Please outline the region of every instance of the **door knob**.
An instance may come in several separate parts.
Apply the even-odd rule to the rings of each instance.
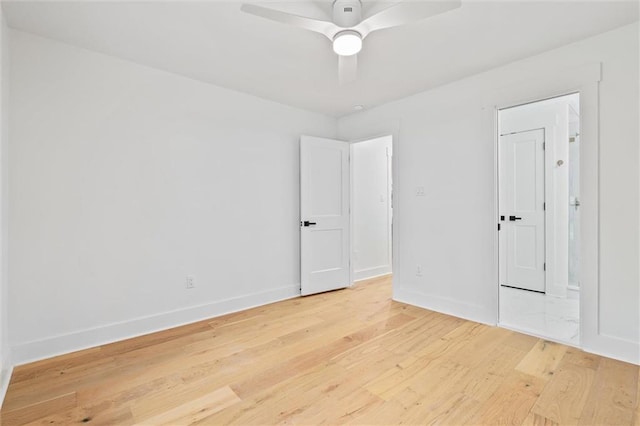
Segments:
[[[308,227],[309,226],[318,224],[316,222],[304,221],[303,224],[304,227]]]
[[[510,217],[509,215],[509,220],[511,221],[522,220],[522,218],[521,217],[517,217],[512,215]]]

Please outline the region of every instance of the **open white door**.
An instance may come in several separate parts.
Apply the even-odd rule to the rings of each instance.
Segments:
[[[506,234],[506,275],[503,285],[545,293],[545,239],[544,136],[544,129],[502,135],[500,140],[505,173],[502,186],[505,191],[505,204],[501,214],[505,214]]]
[[[301,167],[301,277],[301,295],[308,295],[346,287],[350,285],[350,254],[349,205],[350,201],[349,164],[349,144],[342,141],[306,136],[302,136],[300,141]]]

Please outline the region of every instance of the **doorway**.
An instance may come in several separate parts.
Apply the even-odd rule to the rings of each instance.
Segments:
[[[352,283],[391,274],[392,270],[392,222],[393,218],[392,187],[392,166],[393,144],[392,136],[385,136],[351,143],[350,162],[351,183],[351,271]]]
[[[338,140],[301,135],[300,144],[300,264],[301,276],[300,287],[301,295],[310,295],[352,286],[354,282],[390,274],[392,266],[392,202],[392,136],[374,138],[352,143]]]
[[[580,121],[579,94],[577,93],[498,110],[498,171],[499,231],[499,324],[504,327],[576,346],[580,346],[580,308],[579,304],[580,278],[580,187]]]

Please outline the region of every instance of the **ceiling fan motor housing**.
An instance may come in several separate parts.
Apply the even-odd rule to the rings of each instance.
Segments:
[[[337,25],[344,28],[350,28],[355,26],[361,22],[362,18],[362,5],[360,0],[335,0],[333,4],[333,22]]]

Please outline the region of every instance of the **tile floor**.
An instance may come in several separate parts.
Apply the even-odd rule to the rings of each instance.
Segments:
[[[500,325],[509,328],[575,346],[579,346],[580,341],[579,324],[579,300],[578,293],[570,290],[568,298],[560,298],[533,292],[505,287],[500,287]]]

